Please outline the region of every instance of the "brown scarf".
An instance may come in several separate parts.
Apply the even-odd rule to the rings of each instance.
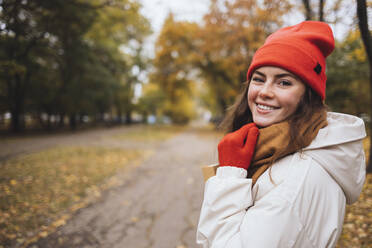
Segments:
[[[309,145],[317,135],[319,130],[327,125],[326,114],[326,110],[313,115],[312,118],[301,127],[298,135],[302,136],[304,141],[305,141],[303,145],[295,144],[289,144],[290,138],[290,129],[289,122],[283,122],[275,124],[265,128],[260,129],[255,152],[251,165],[248,170],[248,178],[252,178],[253,184],[254,185],[258,178],[277,160],[285,156],[293,153]]]

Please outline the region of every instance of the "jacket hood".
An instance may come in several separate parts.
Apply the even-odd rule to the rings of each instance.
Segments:
[[[317,161],[330,175],[340,186],[343,190],[345,194],[347,203],[350,204],[354,202],[359,198],[365,179],[365,174],[366,166],[362,140],[366,137],[365,127],[362,119],[351,115],[329,112],[327,116],[328,125],[324,128],[319,130],[319,132],[317,136],[309,146],[303,149],[303,151]]]

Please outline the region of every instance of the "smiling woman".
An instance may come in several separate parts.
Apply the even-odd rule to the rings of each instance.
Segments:
[[[228,133],[218,144],[219,165],[216,174],[206,181],[204,196],[197,232],[197,242],[205,248],[210,247],[238,248],[249,247],[334,247],[341,233],[345,212],[345,205],[354,203],[359,197],[365,178],[365,159],[362,142],[366,135],[363,121],[359,118],[345,114],[328,112],[325,104],[326,66],[326,57],[334,50],[334,42],[332,30],[326,23],[311,21],[307,21],[293,26],[282,28],[268,37],[262,47],[258,49],[253,58],[247,73],[247,81],[244,88],[222,123]]]
[[[253,120],[256,125],[260,127],[265,127],[283,121],[293,114],[297,108],[297,106],[305,92],[305,84],[299,79],[291,73],[278,67],[265,66],[258,69],[254,72],[249,86],[248,95],[248,105],[252,113]]]

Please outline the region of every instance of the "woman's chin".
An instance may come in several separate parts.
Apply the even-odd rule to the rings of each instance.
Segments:
[[[253,122],[260,128],[264,128],[269,126],[277,122],[274,121],[276,120],[264,118],[253,118]]]

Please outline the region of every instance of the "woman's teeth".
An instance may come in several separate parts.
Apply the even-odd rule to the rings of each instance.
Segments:
[[[276,108],[269,106],[259,104],[257,104],[257,107],[264,110],[273,110]]]

